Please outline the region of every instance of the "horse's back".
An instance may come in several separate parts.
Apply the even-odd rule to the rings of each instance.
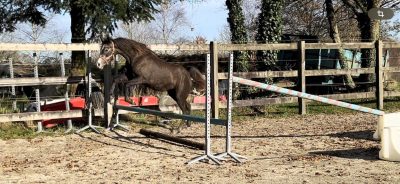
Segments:
[[[185,87],[190,88],[192,87],[190,75],[188,71],[181,65],[166,62],[162,60],[157,57],[153,57],[149,56],[151,57],[146,57],[140,58],[141,60],[136,62],[136,67],[134,67],[135,72],[146,80],[149,86],[156,90],[162,91],[166,91],[172,89]]]

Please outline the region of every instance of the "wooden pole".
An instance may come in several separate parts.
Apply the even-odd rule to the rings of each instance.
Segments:
[[[375,43],[376,57],[375,67],[376,83],[376,103],[377,107],[376,108],[380,110],[383,110],[384,91],[383,84],[384,83],[382,65],[383,67],[383,44],[381,40],[377,40]]]
[[[150,130],[144,129],[140,129],[139,133],[148,137],[150,137],[165,140],[169,141],[174,142],[188,146],[202,150],[206,149],[205,148],[205,145],[202,143],[197,142],[181,138],[165,134],[159,132],[155,132]]]
[[[306,88],[305,71],[305,41],[299,41],[298,44],[298,52],[299,56],[298,65],[298,90],[301,92],[306,92]],[[299,110],[299,114],[306,114],[306,101],[302,98],[298,98]]]
[[[212,118],[216,118],[217,119],[219,115],[219,101],[218,74],[218,44],[214,42],[210,42],[210,46],[211,64],[211,84],[212,88],[211,93],[211,100]]]

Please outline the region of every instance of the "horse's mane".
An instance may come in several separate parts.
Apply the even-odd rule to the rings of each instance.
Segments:
[[[120,38],[113,39],[113,42],[118,45],[119,48],[120,46],[120,49],[133,49],[137,55],[148,54],[156,55],[155,54],[152,50],[151,50],[144,44],[136,41],[124,38],[118,37]]]

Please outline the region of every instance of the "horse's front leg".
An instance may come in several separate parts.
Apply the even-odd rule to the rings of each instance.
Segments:
[[[143,84],[145,83],[145,81],[142,77],[138,77],[133,79],[125,83],[125,101],[131,104],[136,105],[140,105],[138,104],[134,104],[134,101],[129,97],[130,95],[130,90],[133,86]]]

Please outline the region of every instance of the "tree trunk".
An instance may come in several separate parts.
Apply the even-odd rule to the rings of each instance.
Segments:
[[[83,9],[79,6],[77,1],[76,0],[72,0],[70,1],[70,5],[71,11],[70,9],[71,25],[71,32],[72,36],[71,39],[71,43],[81,43],[85,42],[85,17],[83,11]],[[71,62],[70,76],[84,76],[85,74],[85,51],[72,51]],[[71,85],[71,94],[74,95],[76,94],[77,85]]]
[[[361,13],[357,15],[358,24],[359,30],[360,28],[362,42],[374,42],[379,39],[380,26],[380,22],[377,20],[372,21],[368,16],[366,13]],[[362,49],[361,52],[362,52],[362,56],[361,57],[362,61],[361,66],[364,68],[371,68],[375,66],[375,53],[373,49]],[[360,81],[363,82],[374,82],[375,80],[375,75],[373,74],[364,74],[360,75]],[[366,85],[366,89],[371,92],[374,88],[370,85]]]
[[[330,28],[330,36],[335,43],[341,43],[340,33],[339,32],[337,23],[335,15],[335,11],[333,5],[332,0],[325,0],[327,16]],[[338,56],[340,64],[342,69],[349,69],[348,63],[344,56],[344,50],[343,48],[339,48],[338,52]],[[350,74],[346,74],[345,77],[345,81],[349,88],[353,89],[355,88],[355,84],[351,75]]]

